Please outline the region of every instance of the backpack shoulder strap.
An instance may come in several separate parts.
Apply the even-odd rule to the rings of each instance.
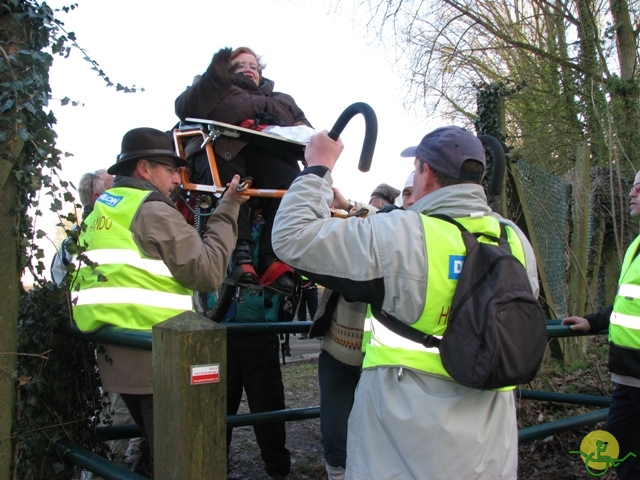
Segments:
[[[500,237],[495,237],[492,235],[481,233],[474,233],[470,232],[459,222],[445,214],[434,214],[429,216],[452,224],[458,227],[461,232],[468,251],[470,250],[472,245],[476,243],[478,237],[483,236],[505,248],[511,253],[511,249],[507,239],[505,225],[501,222],[499,222],[500,230]]]
[[[451,217],[447,215],[443,214],[433,214],[427,216],[435,218],[445,221],[454,225],[458,227],[461,232],[468,232],[468,230],[460,223]]]
[[[371,305],[371,310],[376,319],[387,328],[398,335],[420,344],[427,348],[438,347],[441,341],[439,338],[422,332],[399,320],[395,317],[386,313],[379,308]]]

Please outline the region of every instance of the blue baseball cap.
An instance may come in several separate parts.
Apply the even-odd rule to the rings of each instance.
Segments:
[[[481,181],[476,175],[461,175],[460,170],[465,160],[474,160],[480,162],[486,169],[486,160],[484,147],[481,141],[469,131],[461,127],[453,126],[445,126],[432,131],[424,137],[418,146],[408,147],[400,153],[401,157],[417,157],[422,162],[427,164],[434,170],[453,178],[474,181]]]

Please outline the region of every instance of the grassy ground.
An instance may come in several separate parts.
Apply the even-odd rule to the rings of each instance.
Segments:
[[[556,434],[521,445],[519,449],[519,480],[532,480],[552,478],[559,480],[578,480],[595,478],[587,471],[580,455],[569,453],[573,451],[579,451],[582,440],[588,433],[603,428],[603,423],[578,428]],[[551,392],[567,393],[608,397],[613,389],[607,368],[608,346],[606,336],[587,337],[587,352],[583,358],[568,364],[561,360],[547,358],[540,372],[532,384],[522,388]],[[605,407],[588,407],[562,403],[519,400],[517,413],[519,428],[527,427],[597,411]],[[608,480],[617,479],[616,473],[612,469],[597,478]],[[564,342],[576,342],[575,337]]]

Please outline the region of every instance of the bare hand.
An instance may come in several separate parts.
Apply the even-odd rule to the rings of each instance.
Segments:
[[[240,181],[240,176],[236,174],[232,179],[223,195],[223,198],[231,199],[236,201],[240,204],[242,204],[249,200],[250,197],[248,195],[244,195],[237,191],[238,186]]]
[[[340,190],[335,187],[332,187],[334,198],[332,204],[334,208],[338,208],[347,211],[349,208],[349,202],[340,191]]]
[[[305,158],[308,166],[324,166],[333,171],[334,166],[344,147],[341,138],[335,141],[330,138],[326,129],[315,134],[311,137],[310,141],[305,150]]]
[[[582,317],[572,316],[574,317],[567,317],[562,320],[562,325],[570,325],[570,329],[572,330],[585,331],[589,331],[591,327],[587,319]]]

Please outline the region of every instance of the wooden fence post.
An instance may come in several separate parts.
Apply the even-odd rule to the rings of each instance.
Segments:
[[[583,316],[590,303],[587,299],[588,288],[587,267],[587,253],[589,218],[589,201],[590,181],[589,174],[590,170],[589,153],[586,142],[580,142],[576,150],[575,183],[572,190],[573,196],[573,233],[571,239],[571,264],[568,314],[572,315]]]
[[[193,480],[227,478],[226,440],[226,329],[218,324],[192,312],[185,312],[153,327],[154,409],[154,471],[156,480]]]
[[[569,282],[568,316],[583,316],[593,302],[587,298],[591,293],[588,288],[589,282],[587,267],[587,253],[589,220],[590,162],[590,156],[587,142],[579,142],[576,151],[575,175],[576,181],[572,189],[572,214],[573,230],[570,249],[570,262],[571,268]],[[571,362],[576,358],[586,353],[587,343],[587,337],[575,337],[564,339],[565,360]]]

